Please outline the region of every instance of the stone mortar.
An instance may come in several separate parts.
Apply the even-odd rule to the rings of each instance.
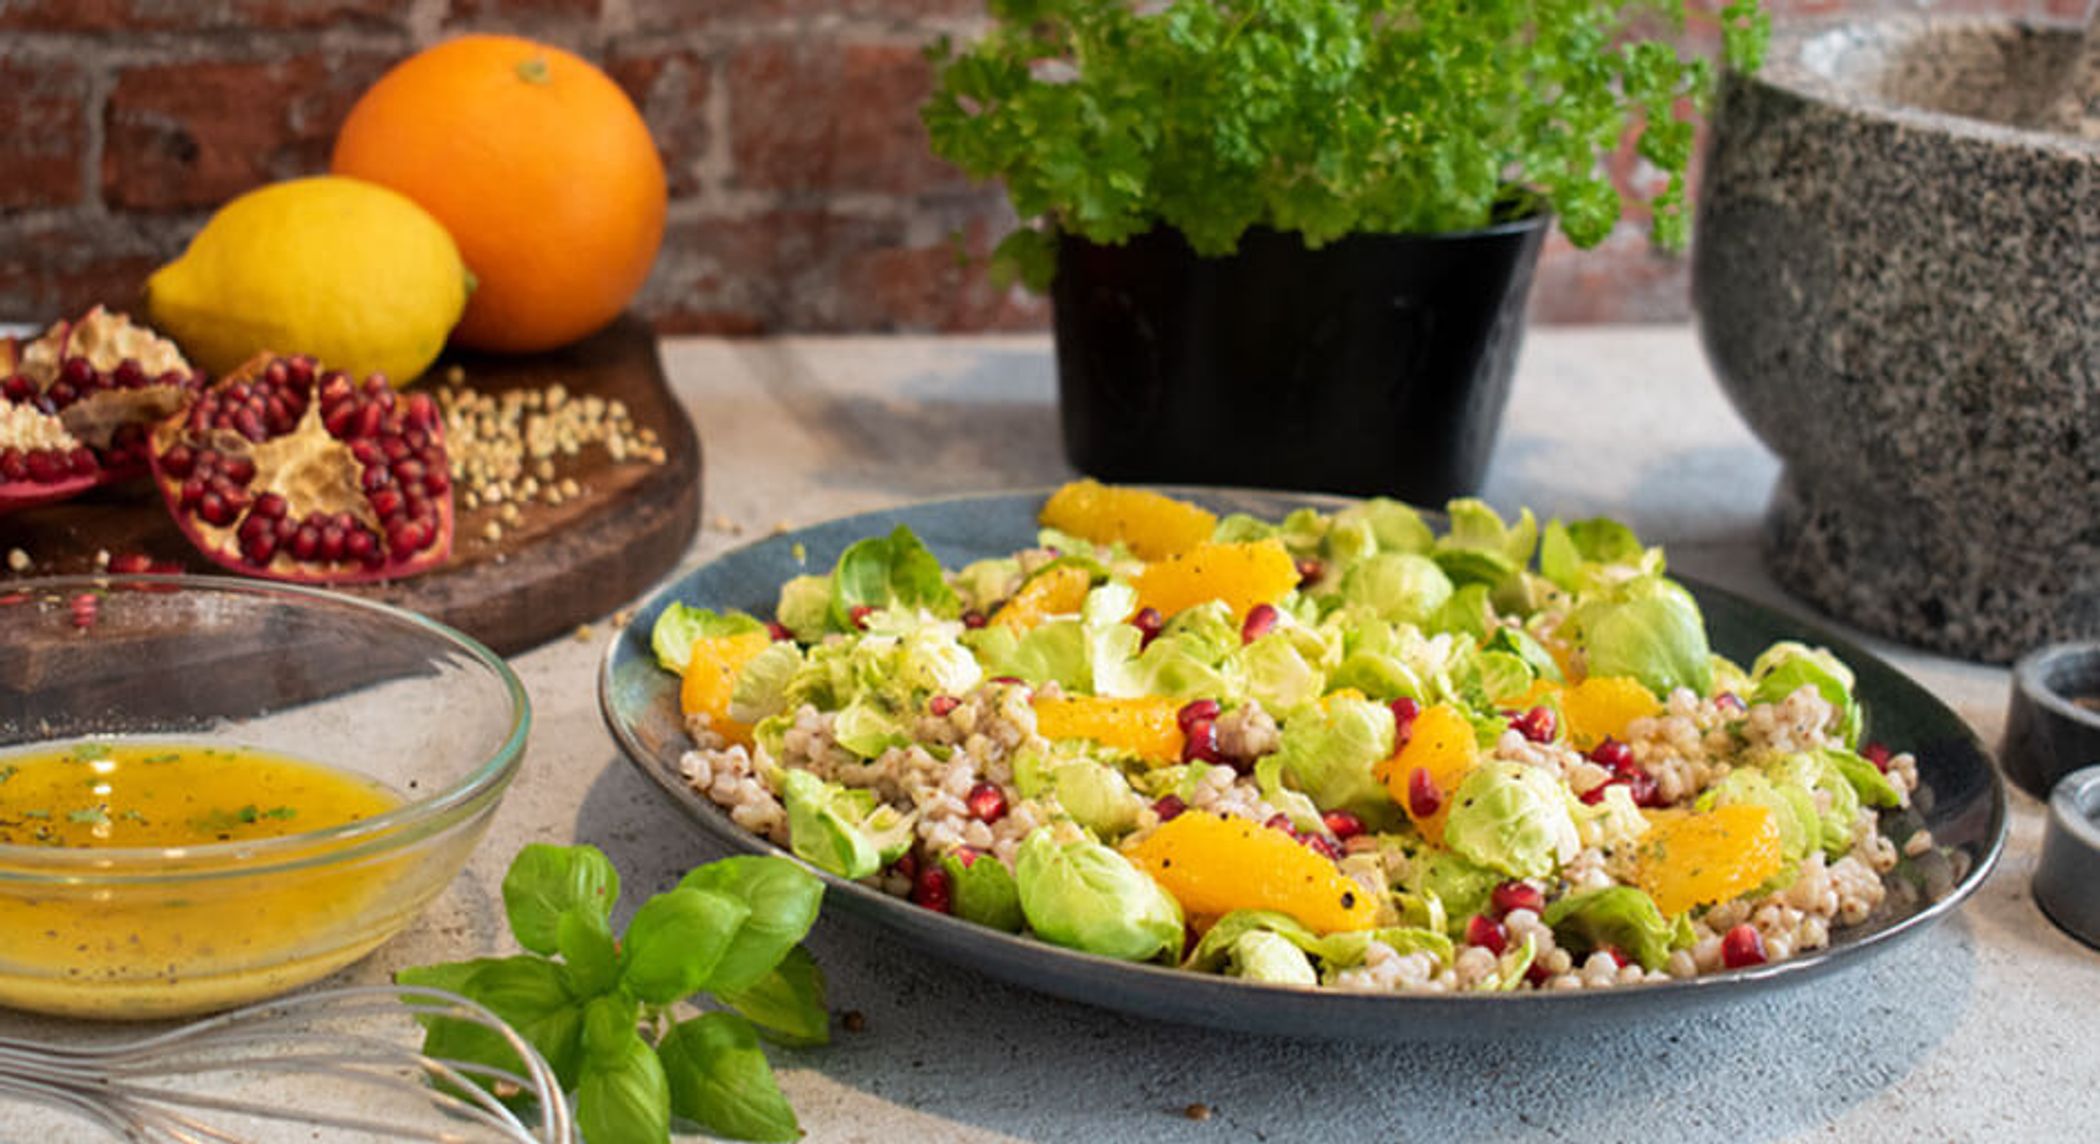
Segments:
[[[2040,127],[2077,55],[2079,29],[2003,20],[1908,18],[1803,26],[1775,36],[1767,68],[1756,77],[1726,76],[1714,116],[1693,257],[1693,297],[1700,333],[1725,393],[1785,466],[1767,517],[1766,555],[1773,575],[1793,592],[1866,630],[1968,658],[2005,662],[2044,642],[2100,636],[2100,232],[2099,145]]]

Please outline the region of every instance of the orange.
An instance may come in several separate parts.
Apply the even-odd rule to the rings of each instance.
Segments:
[[[1253,607],[1262,603],[1276,604],[1297,587],[1300,577],[1294,560],[1280,542],[1272,538],[1263,541],[1220,544],[1204,543],[1164,561],[1146,565],[1134,582],[1140,608],[1150,605],[1166,617],[1214,599],[1226,601],[1237,621],[1243,621]]]
[[[687,715],[703,711],[709,716],[710,728],[730,742],[751,746],[751,727],[729,718],[729,707],[738,677],[745,666],[772,643],[770,635],[762,630],[730,636],[696,638],[692,646],[690,660],[681,680],[681,710]]]
[[[1179,701],[1162,697],[1111,698],[1086,696],[1040,697],[1033,699],[1038,733],[1049,740],[1082,739],[1113,747],[1154,763],[1179,762],[1185,739],[1178,721]]]
[[[1216,918],[1239,908],[1283,911],[1318,933],[1373,928],[1379,906],[1361,885],[1340,872],[1334,863],[1297,842],[1290,834],[1244,819],[1190,809],[1166,822],[1133,846],[1128,857],[1178,900],[1188,915]]]
[[[1037,626],[1053,615],[1065,615],[1079,612],[1091,587],[1091,576],[1083,567],[1067,564],[1045,570],[1031,579],[1005,604],[994,613],[990,622],[1022,632]]]
[[[1648,893],[1666,916],[1673,916],[1700,905],[1724,902],[1761,886],[1778,874],[1784,865],[1782,834],[1770,808],[1753,802],[1719,806],[1706,813],[1666,810],[1647,812],[1651,828],[1640,837],[1633,883]]]
[[[1637,680],[1623,676],[1601,677],[1593,676],[1561,692],[1561,708],[1569,738],[1578,748],[1588,750],[1609,737],[1623,742],[1628,739],[1628,727],[1636,719],[1656,716],[1662,712],[1661,702]]]
[[[1475,730],[1463,712],[1450,704],[1438,703],[1421,709],[1411,725],[1410,738],[1392,756],[1374,766],[1373,773],[1387,788],[1393,800],[1405,809],[1425,838],[1440,844],[1444,825],[1457,790],[1476,762],[1478,748]],[[1413,771],[1424,770],[1438,797],[1433,812],[1422,815],[1410,795]]]
[[[617,316],[645,281],[663,236],[667,194],[663,164],[641,115],[622,90],[594,65],[566,51],[514,37],[480,35],[457,38],[420,52],[388,72],[354,104],[336,139],[331,170],[388,186],[422,206],[449,230],[477,284],[453,339],[465,346],[505,352],[533,352],[565,345],[601,328]]]
[[[1151,491],[1103,485],[1089,478],[1063,485],[1047,501],[1039,518],[1044,525],[1098,544],[1122,542],[1141,560],[1155,561],[1182,554],[1210,538],[1217,524],[1216,516],[1198,506]]]

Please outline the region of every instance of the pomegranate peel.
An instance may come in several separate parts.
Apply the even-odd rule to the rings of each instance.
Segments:
[[[157,484],[179,527],[203,556],[230,570],[262,578],[330,584],[400,579],[434,568],[449,558],[454,526],[454,508],[441,417],[428,395],[397,396],[382,374],[358,383],[307,358],[264,355],[251,359],[152,430],[151,463]]]

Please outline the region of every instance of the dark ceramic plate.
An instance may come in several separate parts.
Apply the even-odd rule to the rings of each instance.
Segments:
[[[1780,963],[1677,982],[1614,990],[1453,996],[1366,994],[1261,984],[1082,954],[978,926],[918,908],[873,889],[825,874],[828,906],[869,918],[920,950],[1025,988],[1141,1016],[1254,1032],[1374,1040],[1490,1035],[1535,1028],[1539,1020],[1604,1020],[1740,999],[1859,963],[1950,913],[1984,878],[1998,857],[2006,829],[2006,802],[2001,780],[1969,727],[1928,692],[1861,648],[1831,633],[1714,588],[1686,581],[1701,601],[1715,650],[1745,664],[1776,639],[1796,639],[1829,647],[1855,669],[1875,738],[1916,754],[1924,786],[1914,811],[1884,816],[1885,828],[1900,839],[1922,821],[1944,849],[1892,871],[1890,905],[1863,925],[1839,930],[1830,948]],[[945,500],[840,519],[755,543],[696,569],[651,598],[608,650],[600,675],[600,702],[611,730],[633,762],[705,831],[739,850],[761,854],[787,853],[741,828],[678,777],[677,759],[691,745],[678,719],[676,678],[656,668],[647,637],[660,610],[673,600],[770,616],[780,584],[793,575],[827,569],[849,543],[908,524],[948,568],[1032,544],[1043,492]],[[1305,504],[1332,509],[1340,500],[1271,493],[1170,489],[1220,512],[1245,511],[1271,520]]]

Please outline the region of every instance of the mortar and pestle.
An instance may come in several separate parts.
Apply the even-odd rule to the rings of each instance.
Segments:
[[[1908,17],[1797,25],[1777,33],[1761,74],[1725,76],[1714,116],[1694,246],[1693,297],[1700,335],[1726,395],[1784,465],[1766,520],[1766,562],[1781,585],[1828,612],[1875,633],[1966,658],[2005,663],[2044,643],[2100,636],[2100,178],[2100,32],[2012,19]]]

